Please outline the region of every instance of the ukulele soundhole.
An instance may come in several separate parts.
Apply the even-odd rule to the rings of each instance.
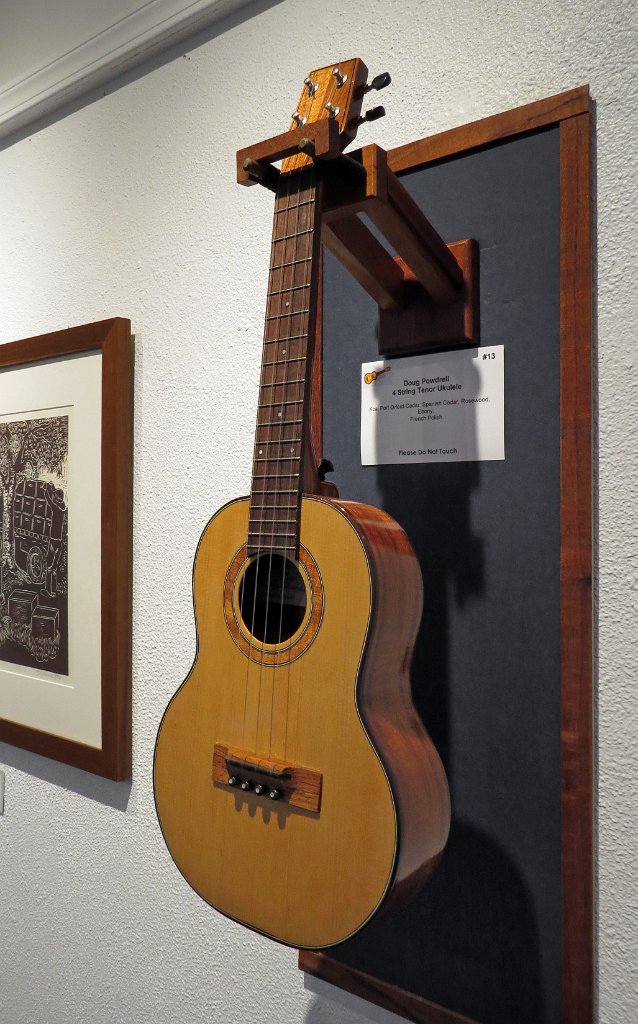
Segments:
[[[306,612],[307,596],[303,578],[296,564],[291,560],[275,552],[268,552],[255,558],[247,567],[240,585],[239,600],[240,614],[246,630],[261,643],[279,644],[291,638],[301,626]]]

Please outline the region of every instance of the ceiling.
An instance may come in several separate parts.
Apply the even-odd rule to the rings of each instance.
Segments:
[[[0,139],[25,128],[37,119],[158,52],[254,0],[88,0],[0,0]]]

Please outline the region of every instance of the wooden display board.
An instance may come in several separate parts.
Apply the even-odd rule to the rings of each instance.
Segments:
[[[591,391],[591,227],[589,90],[581,88],[395,149],[388,162],[446,242],[473,237],[479,243],[481,345],[505,345],[506,461],[362,468],[359,456],[360,365],[377,357],[377,307],[331,258],[326,259],[324,290],[323,452],[336,463],[334,479],[342,496],[384,507],[405,528],[422,562],[426,608],[413,669],[414,700],[445,761],[451,788],[453,823],[449,846],[434,881],[408,906],[379,916],[360,935],[327,953],[301,952],[300,968],[420,1024],[590,1024],[593,1020],[593,851]]]

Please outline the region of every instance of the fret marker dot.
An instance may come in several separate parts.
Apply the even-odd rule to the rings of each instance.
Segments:
[[[263,453],[263,449],[259,449],[259,454],[261,455]]]
[[[282,352],[283,355],[287,354],[286,353],[286,349],[283,349]]]

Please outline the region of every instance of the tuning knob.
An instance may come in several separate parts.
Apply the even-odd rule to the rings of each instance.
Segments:
[[[335,67],[332,72],[332,76],[336,77],[335,78],[336,82],[338,88],[342,87],[347,80],[348,75],[342,73],[339,67]]]
[[[315,94],[318,88],[318,82],[313,82],[309,76],[304,79],[304,84],[306,87],[309,95],[312,96]]]
[[[237,776],[232,775],[228,777],[227,784],[232,787],[234,787],[238,785],[240,780]]]
[[[386,115],[385,109],[381,104],[367,111],[364,116],[364,120],[367,122],[372,122]]]
[[[325,103],[325,108],[328,112],[329,116],[334,118],[338,115],[340,111],[339,107],[334,105],[329,101]]]
[[[358,127],[366,123],[374,121],[384,116],[386,112],[383,106],[380,105],[370,109],[363,115],[355,119],[353,123]]]
[[[254,788],[255,794],[259,796],[264,794],[267,788],[263,783],[257,783]]]
[[[388,86],[391,82],[391,77],[389,72],[383,72],[376,76],[370,83],[366,85],[365,90],[366,93],[373,90],[378,91]]]
[[[269,792],[269,796],[271,800],[279,800],[282,794],[281,791],[275,788],[274,788]]]
[[[252,782],[248,779],[244,779],[246,780],[241,781],[240,788],[244,791],[250,791],[252,787]]]
[[[300,127],[306,124],[307,120],[305,116],[300,115],[298,111],[295,111],[292,115],[292,120],[296,123],[298,127]]]

